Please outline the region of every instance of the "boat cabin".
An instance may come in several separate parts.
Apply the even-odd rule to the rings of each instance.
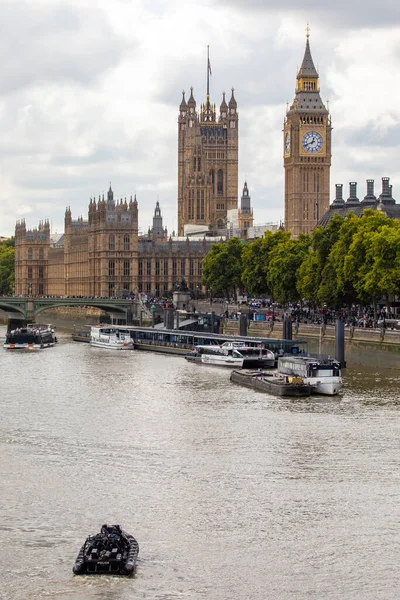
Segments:
[[[323,359],[310,357],[300,356],[293,357],[291,356],[284,356],[279,358],[278,363],[278,372],[287,375],[304,378],[317,377],[337,377],[341,376],[341,370],[340,363],[334,359],[328,358]]]

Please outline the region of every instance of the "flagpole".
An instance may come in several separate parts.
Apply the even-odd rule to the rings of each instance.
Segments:
[[[209,57],[209,44],[207,47],[207,101],[209,98],[209,64],[210,66]]]

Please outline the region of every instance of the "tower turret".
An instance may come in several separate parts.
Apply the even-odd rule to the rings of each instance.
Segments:
[[[222,121],[226,120],[228,112],[228,106],[226,102],[225,96],[225,92],[223,92],[223,96],[222,101],[220,107],[220,118]]]
[[[178,236],[184,236],[187,232],[223,229],[226,222],[228,210],[238,209],[238,124],[237,105],[233,90],[229,106],[226,102],[224,92],[220,110],[220,115],[217,120],[215,104],[211,102],[209,85],[211,72],[208,47],[207,50],[207,79],[206,102],[202,104],[198,115],[192,87],[187,106],[187,114],[184,119],[182,115],[185,110],[185,105],[181,103],[178,121]]]
[[[312,58],[309,39],[310,31],[307,25],[306,36],[306,45],[302,64],[297,74],[296,95],[286,114],[283,133],[283,146],[285,177],[285,229],[291,232],[295,239],[301,233],[310,233],[329,207],[330,170],[331,162],[331,122],[328,111],[320,98],[319,77]]]

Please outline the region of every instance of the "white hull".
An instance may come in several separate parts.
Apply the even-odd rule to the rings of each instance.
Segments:
[[[90,344],[95,347],[97,347],[114,350],[132,350],[133,348],[133,343],[123,342],[117,341],[119,342],[95,340],[97,341],[91,341]]]
[[[215,366],[235,368],[241,368],[243,364],[243,359],[232,357],[227,356],[209,355],[203,354],[201,357],[202,364],[210,365]]]
[[[39,350],[48,347],[54,346],[54,342],[50,342],[52,343],[34,344],[17,344],[19,343],[13,344],[4,344],[4,348],[6,349],[15,350]]]
[[[343,387],[343,382],[341,377],[335,377],[331,377],[321,378],[308,378],[303,380],[311,385],[313,389],[313,393],[317,394],[334,396],[340,393]]]

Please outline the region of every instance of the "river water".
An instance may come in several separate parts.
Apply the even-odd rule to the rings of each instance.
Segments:
[[[400,547],[400,353],[354,347],[348,354],[343,398],[280,399],[231,384],[227,370],[187,363],[183,358],[140,352],[117,353],[71,342],[69,334],[58,331],[59,345],[33,354],[0,350],[0,511],[0,555],[2,568],[0,598],[7,600],[124,600],[133,598],[151,600],[322,600],[398,600],[400,593],[399,551]],[[118,523],[139,540],[140,552],[136,577],[73,577],[72,565],[86,535],[97,532],[103,522]],[[0,339],[4,339],[5,327],[0,327]]]

